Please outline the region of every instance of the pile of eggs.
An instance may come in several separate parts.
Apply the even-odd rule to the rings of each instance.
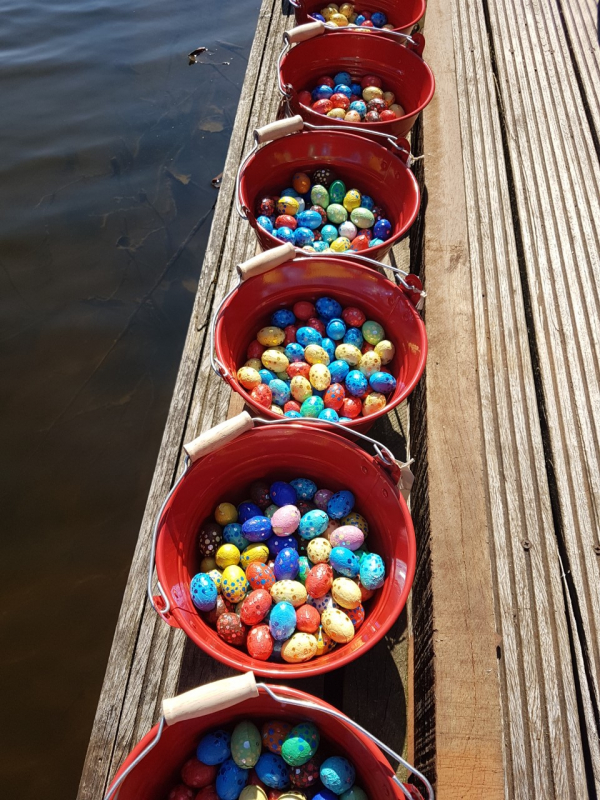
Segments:
[[[406,113],[403,107],[397,103],[393,92],[384,90],[382,79],[374,75],[366,75],[359,80],[353,80],[349,73],[342,71],[332,77],[325,75],[317,79],[315,87],[311,91],[305,90],[299,92],[298,98],[300,103],[321,114],[351,123],[389,121],[403,117]]]
[[[363,516],[354,511],[355,497],[350,491],[321,489],[309,478],[299,478],[291,481],[256,482],[250,486],[250,499],[237,507],[228,501],[217,505],[213,521],[206,521],[199,534],[198,544],[201,557],[201,571],[192,578],[190,588],[192,602],[222,639],[232,646],[244,647],[254,659],[300,663],[325,654],[339,644],[349,643],[366,617],[363,605],[385,582],[385,564],[378,554],[368,552],[363,544],[370,528]]]
[[[216,729],[204,735],[198,743],[195,754],[184,763],[180,773],[181,782],[170,790],[167,800],[308,800],[308,790],[312,800],[368,800],[366,792],[355,784],[356,771],[354,765],[343,756],[321,754],[323,750],[319,729],[312,722],[303,721],[293,726],[287,722],[279,720],[268,720],[259,727],[247,719],[238,722],[232,730]]]
[[[265,230],[283,242],[288,242],[311,252],[340,253],[350,250],[359,251],[382,244],[392,235],[392,225],[382,208],[377,206],[372,198],[355,188],[347,189],[345,184],[328,168],[319,168],[311,176],[301,171],[293,176],[292,186],[285,189],[276,197],[262,197],[257,204],[257,222]]]
[[[237,373],[237,380],[250,394],[255,403],[287,417],[309,417],[344,423],[363,415],[367,416],[384,409],[398,382],[387,368],[395,353],[394,344],[386,338],[385,330],[377,321],[367,319],[364,313],[356,307],[343,307],[333,297],[321,297],[314,303],[299,300],[291,309],[283,308],[272,313],[270,325],[260,329],[246,351],[247,360]]]
[[[311,14],[311,17],[316,20],[329,23],[339,27],[355,26],[360,27],[372,27],[393,30],[393,25],[389,23],[386,14],[380,11],[371,12],[365,11],[356,12],[354,4],[350,3],[344,3],[339,6],[331,2],[318,13]]]

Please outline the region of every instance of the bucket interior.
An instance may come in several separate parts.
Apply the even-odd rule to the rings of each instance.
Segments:
[[[388,22],[393,25],[395,29],[404,30],[410,28],[418,22],[425,13],[426,5],[425,0],[364,0],[355,0],[354,4],[356,13],[367,11],[371,12],[380,11],[384,12],[388,18]],[[305,17],[315,13],[320,13],[321,9],[328,4],[322,0],[302,0],[302,9],[297,15],[298,23],[307,21]]]
[[[356,783],[366,789],[371,800],[393,800],[401,795],[392,781],[393,772],[380,751],[362,735],[353,731],[341,721],[325,714],[320,710],[324,705],[320,700],[300,692],[278,686],[273,688],[280,694],[311,701],[313,708],[309,709],[297,708],[275,701],[262,690],[258,698],[250,699],[239,705],[198,719],[189,720],[165,727],[160,741],[126,778],[117,795],[118,800],[165,800],[171,788],[180,782],[180,770],[186,760],[195,755],[196,747],[202,735],[217,727],[234,725],[239,721],[250,718],[260,727],[261,722],[271,719],[283,720],[295,723],[308,719],[318,725],[322,738],[318,751],[326,754],[328,747],[331,752],[349,758],[356,767],[357,775]],[[154,728],[140,743],[129,757],[126,763],[130,762],[154,737]]]
[[[173,616],[194,642],[213,656],[233,667],[275,677],[295,677],[318,674],[346,663],[356,657],[359,650],[370,647],[383,636],[401,612],[411,587],[415,562],[415,544],[412,523],[405,503],[389,476],[370,455],[346,439],[331,433],[292,423],[255,428],[217,451],[196,462],[170,499],[161,520],[156,557],[157,574],[162,586],[171,598]],[[366,544],[370,550],[381,555],[386,565],[386,583],[365,606],[367,617],[351,642],[336,647],[332,652],[302,664],[257,661],[242,649],[227,645],[193,607],[189,592],[189,582],[200,566],[197,539],[200,526],[207,519],[212,519],[215,507],[221,502],[228,501],[237,504],[247,499],[250,484],[257,480],[290,480],[297,477],[306,477],[315,481],[318,487],[337,491],[348,488],[356,497],[355,510],[364,515],[369,523],[370,531]]]
[[[367,419],[372,420],[387,413],[409,395],[420,378],[425,366],[427,347],[425,328],[416,310],[403,292],[376,271],[354,264],[347,258],[321,258],[312,257],[289,262],[268,272],[245,281],[223,309],[217,325],[215,341],[218,358],[232,376],[236,389],[259,414],[275,417],[272,413],[255,404],[249,393],[237,382],[236,372],[245,363],[247,348],[260,328],[269,325],[272,313],[281,308],[289,308],[299,300],[313,301],[325,295],[332,297],[345,306],[357,306],[370,318],[383,325],[387,337],[396,347],[395,357],[387,366],[397,380],[396,390],[390,395],[385,408],[367,418],[360,416],[352,423],[345,424],[351,427]]]

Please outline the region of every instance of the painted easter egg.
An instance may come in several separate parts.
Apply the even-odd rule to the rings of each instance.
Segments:
[[[326,512],[327,504],[334,493],[327,489],[320,489],[314,494],[313,501],[317,508]]]
[[[354,626],[348,616],[342,610],[332,607],[323,611],[321,617],[322,626],[329,637],[338,643],[346,643],[350,641],[354,638],[355,632]]]
[[[260,785],[252,784],[247,784],[239,795],[239,800],[268,800],[267,792]],[[203,800],[205,799],[197,797],[196,800]]]
[[[261,383],[259,386],[255,386],[250,393],[253,401],[257,404],[267,408],[271,407],[272,401],[272,394],[270,388],[265,384]]]
[[[377,392],[372,392],[364,398],[362,413],[364,417],[384,409],[387,404],[386,396]]]
[[[309,540],[319,536],[325,531],[329,522],[328,514],[324,511],[318,508],[308,512],[301,518],[298,530],[299,535],[304,539]]]
[[[231,735],[226,731],[220,729],[205,735],[200,741],[197,747],[196,756],[198,760],[208,765],[215,765],[220,764],[230,758],[231,752],[230,747]]]
[[[215,607],[217,600],[217,586],[207,573],[198,573],[192,579],[190,586],[190,593],[193,604],[199,611],[209,611]]]
[[[255,502],[245,501],[238,505],[238,515],[239,523],[242,524],[248,520],[256,516],[260,516],[262,513],[262,509]]]
[[[292,727],[289,723],[277,720],[273,720],[264,723],[261,728],[262,736],[262,741],[264,748],[275,754],[280,754],[283,743],[291,733]]]
[[[230,758],[222,764],[217,775],[216,782],[216,790],[220,800],[237,800],[247,781],[248,772],[237,765],[234,760]]]
[[[320,615],[316,608],[308,604],[304,604],[296,609],[296,629],[301,632],[314,634],[318,630],[320,623]]]
[[[264,564],[267,562],[269,555],[269,550],[265,543],[260,543],[256,542],[248,545],[241,554],[240,559],[241,568],[248,570],[250,564],[257,562]]]
[[[369,553],[364,555],[360,563],[360,580],[362,585],[366,588],[372,590],[379,588],[383,585],[385,578],[385,565],[382,558],[378,555],[373,553]]]
[[[240,558],[240,551],[235,545],[226,543],[220,546],[215,555],[215,559],[218,567],[225,569],[226,567],[239,564]]]
[[[350,513],[353,509],[355,502],[354,495],[348,490],[342,490],[333,495],[330,499],[327,506],[327,513],[330,518],[336,519],[340,519]]]
[[[222,593],[225,599],[235,603],[240,601],[246,594],[249,585],[243,570],[238,566],[229,566],[223,571],[222,578]]]
[[[270,218],[263,215],[260,215],[257,219],[258,225],[269,233],[273,234],[273,224]]]
[[[293,189],[300,194],[306,194],[310,190],[311,182],[310,177],[304,172],[298,172],[293,176],[292,183]]]
[[[332,242],[331,241],[330,248],[335,252],[345,252],[350,249],[351,245],[351,241],[344,237],[339,237]]]
[[[356,775],[354,766],[347,759],[340,756],[334,756],[325,760],[322,764],[320,770],[320,777],[324,786],[335,794],[340,795],[351,788],[355,781]]]
[[[350,371],[346,377],[345,382],[345,388],[348,394],[357,397],[363,397],[367,391],[369,386],[368,378],[359,370],[355,369]]]
[[[327,216],[329,221],[335,225],[339,225],[344,222],[348,219],[348,213],[344,207],[339,203],[333,203],[328,206],[327,211]]]
[[[352,210],[350,217],[351,221],[355,224],[357,228],[364,229],[371,228],[374,224],[375,220],[372,211],[369,210],[362,207],[359,207]]]
[[[316,363],[311,366],[309,374],[309,381],[314,388],[319,391],[325,391],[331,383],[331,377],[327,365],[320,363]]]
[[[336,360],[340,360],[345,362],[352,367],[359,364],[363,354],[361,352],[359,348],[351,344],[343,343],[337,346],[335,352]],[[332,374],[332,380],[339,382],[338,376]]]
[[[321,234],[322,238],[328,245],[334,240],[338,237],[338,231],[336,226],[330,224],[326,224],[321,230]]]
[[[257,340],[263,345],[267,347],[276,346],[282,344],[285,338],[285,333],[280,327],[272,326],[268,326],[259,330],[256,336]]]
[[[295,580],[298,573],[299,565],[299,557],[297,551],[292,548],[285,548],[280,551],[275,560],[274,571],[277,581],[288,580]]]
[[[292,311],[288,309],[278,309],[271,315],[271,324],[279,328],[284,329],[288,326],[292,325],[296,322],[296,318]]]
[[[305,500],[312,500],[313,497],[317,490],[316,484],[311,480],[307,478],[298,478],[289,482],[295,489],[299,498]]]
[[[292,730],[288,738],[283,743],[281,755],[285,762],[291,766],[298,766],[304,764],[312,758],[316,752],[320,741],[320,735],[318,729],[313,723],[308,722],[304,722],[295,726]]]
[[[300,522],[300,513],[297,507],[293,505],[286,505],[278,508],[271,519],[271,525],[274,534],[278,536],[286,536],[292,534],[297,528]]]
[[[381,368],[381,360],[379,355],[375,350],[363,353],[359,366],[359,370],[366,378],[370,378],[374,374],[380,372]]]
[[[301,632],[296,632],[288,640],[283,643],[281,650],[281,656],[286,663],[301,663],[309,660],[316,655],[317,647],[317,643],[315,637],[309,633]]]
[[[276,373],[283,372],[289,367],[289,361],[285,353],[278,351],[273,348],[269,348],[262,353],[261,358],[261,362],[264,367]]]
[[[197,758],[191,758],[186,761],[183,766],[181,772],[181,778],[187,786],[197,789],[200,789],[213,783],[217,773],[217,766],[209,765],[200,762]]]
[[[245,388],[250,390],[259,385],[262,380],[258,371],[250,366],[242,366],[237,372],[237,378],[240,384]]]
[[[299,581],[291,580],[279,580],[270,588],[270,593],[274,603],[279,604],[283,602],[289,603],[294,607],[299,606],[306,602],[307,594],[307,590]]]
[[[198,549],[201,557],[214,557],[215,554],[222,541],[223,536],[222,531],[222,527],[216,523],[211,521],[206,521],[202,526],[198,535]]]
[[[305,361],[311,365],[320,364],[328,365],[330,361],[329,356],[323,347],[315,344],[311,344],[306,347],[304,355]]]
[[[246,569],[246,577],[250,585],[253,590],[260,589],[265,589],[269,591],[276,581],[272,567],[266,564],[266,558],[264,563],[254,561],[249,563]]]
[[[243,536],[241,523],[230,523],[225,526],[223,530],[223,541],[236,546],[240,552],[248,546],[248,540]]]
[[[300,206],[298,199],[290,196],[281,196],[277,203],[277,211],[281,214],[287,214],[294,216],[299,213]]]
[[[297,343],[304,347],[305,347],[311,344],[321,344],[322,338],[322,334],[314,328],[309,326],[304,326],[297,329],[296,335]]]
[[[269,389],[271,390],[273,403],[280,406],[281,406],[290,399],[290,389],[287,383],[280,379],[277,378],[269,382]]]
[[[361,329],[365,339],[369,344],[376,345],[385,338],[385,332],[382,326],[378,323],[372,320],[366,320]]]
[[[332,547],[332,545],[326,538],[320,537],[316,537],[309,541],[307,547],[307,554],[311,562],[316,565],[324,562],[328,562]],[[364,537],[360,531],[362,539],[364,539]]]
[[[310,396],[302,404],[300,412],[301,416],[308,417],[317,418],[324,408],[323,400],[317,396]]]
[[[395,346],[389,340],[383,339],[378,342],[375,346],[375,352],[379,355],[382,365],[387,365],[393,360],[395,353]]]
[[[341,385],[350,370],[350,365],[344,360],[338,359],[336,355],[336,360],[332,361],[328,366],[330,373],[332,384],[336,384]],[[361,356],[359,348],[354,348]]]
[[[222,577],[222,573],[219,569],[215,569],[206,574],[212,579],[213,583],[214,582],[218,593],[221,589]]]
[[[330,203],[329,193],[327,189],[322,185],[317,184],[312,187],[310,194],[311,202],[315,205],[319,206],[326,209]]]
[[[316,757],[312,757],[309,761],[302,765],[290,767],[289,775],[292,786],[300,788],[308,788],[317,784],[320,777],[320,762]]]
[[[232,612],[228,612],[220,616],[217,621],[217,633],[225,642],[233,646],[239,646],[244,644],[246,637],[246,628],[241,621],[240,616]]]
[[[317,229],[322,223],[321,215],[317,212],[310,209],[299,213],[297,217],[298,225],[313,230]]]
[[[284,227],[277,228],[274,233],[276,238],[285,243],[289,242],[292,243],[295,241],[295,231],[290,228],[286,226],[282,226]]]
[[[225,502],[226,503],[220,503],[216,508],[214,514],[216,523],[225,526],[230,523],[235,523],[238,518],[238,513],[236,508],[233,504]]]
[[[218,618],[224,613],[228,613],[231,609],[231,604],[224,600],[222,596],[218,595],[215,607],[205,615],[205,619],[208,624],[215,628],[216,628]]]
[[[358,527],[362,531],[366,538],[369,532],[369,527],[368,523],[364,517],[353,510],[352,512],[340,520],[341,525],[345,526],[349,525]]]
[[[384,394],[388,394],[394,391],[396,387],[396,379],[389,373],[383,372],[376,372],[370,376],[369,383],[372,389],[376,392]]]
[[[287,764],[280,755],[273,753],[263,753],[260,757],[255,767],[258,777],[266,786],[277,789],[285,789],[290,785]]]
[[[333,582],[333,566],[329,563],[323,562],[317,564],[311,568],[306,578],[306,589],[311,598],[316,600],[325,596],[329,591]]]
[[[321,625],[315,636],[317,640],[317,657],[321,656],[326,654],[335,648],[336,642],[323,630],[323,626]]]
[[[261,661],[267,661],[270,657],[273,651],[274,642],[270,632],[269,624],[263,624],[261,625],[256,625],[250,629],[247,636],[246,645],[248,652],[251,657]]]
[[[295,505],[297,501],[297,496],[296,491],[292,485],[283,481],[276,481],[270,485],[270,496],[274,504],[278,506]]]
[[[244,537],[251,542],[259,542],[268,539],[272,534],[271,522],[269,518],[261,515],[252,518],[243,523],[242,530]]]
[[[311,396],[313,390],[309,380],[305,377],[301,375],[295,375],[291,381],[290,387],[292,396],[298,403],[302,403]]]
[[[356,631],[361,626],[364,621],[365,617],[365,610],[362,603],[354,608],[350,609],[346,608],[345,612],[352,622]],[[361,587],[359,587],[360,592]],[[362,591],[361,594],[362,597]]]
[[[327,167],[322,167],[315,170],[312,175],[313,183],[321,185],[327,188],[329,188],[331,184],[335,179],[335,174],[331,168]]]
[[[294,550],[298,550],[298,542],[294,535],[284,536],[276,536],[274,535],[265,542],[269,550],[269,552],[272,558],[276,558],[281,551],[286,548],[293,548]]]
[[[337,605],[345,609],[353,609],[360,605],[361,601],[361,593],[358,584],[350,579],[345,577],[334,579],[331,590],[332,596]]]
[[[248,770],[255,766],[260,756],[262,744],[259,730],[250,720],[243,720],[236,725],[232,733],[231,740],[231,750],[232,758],[238,767]]]
[[[240,617],[243,623],[247,625],[256,625],[264,619],[272,605],[272,601],[269,591],[261,588],[251,591],[243,600],[240,611]]]
[[[331,183],[329,188],[330,204],[341,204],[346,193],[346,187],[344,183],[340,180],[336,180]]]
[[[282,601],[273,606],[269,618],[269,627],[272,637],[279,642],[287,639],[294,633],[296,622],[296,614],[294,606],[290,602]]]
[[[342,404],[345,394],[345,388],[339,383],[331,383],[327,389],[323,398],[324,404],[326,408],[328,408],[338,411]]]
[[[332,547],[343,547],[355,552],[364,542],[364,533],[359,527],[352,525],[342,525],[331,532],[329,541]]]
[[[337,572],[346,577],[356,577],[360,571],[360,562],[356,555],[350,549],[343,547],[333,547],[330,556],[329,562],[332,568]]]
[[[310,567],[310,565],[307,556],[299,556],[299,569],[297,578],[304,586]]]
[[[343,205],[345,209],[349,212],[361,206],[361,194],[355,189],[350,189],[346,194],[343,199]]]

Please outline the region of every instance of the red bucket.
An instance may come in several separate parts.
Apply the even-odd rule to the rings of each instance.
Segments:
[[[385,133],[398,137],[405,137],[413,126],[419,114],[431,101],[435,88],[434,74],[421,57],[396,40],[379,31],[354,29],[350,32],[343,29],[325,31],[324,25],[318,32],[315,25],[314,35],[304,39],[302,27],[285,33],[284,38],[288,44],[298,41],[292,49],[282,55],[279,64],[279,85],[292,114],[297,114],[315,126],[334,125],[343,130],[350,123],[323,115],[300,103],[298,95],[301,90],[313,91],[319,77],[344,71],[349,72],[353,80],[360,82],[365,75],[375,75],[381,78],[386,89],[393,91],[397,102],[407,111],[403,117],[390,121],[352,123],[367,133],[374,131]]]
[[[395,30],[406,33],[414,32],[419,29],[418,24],[426,12],[426,0],[364,0],[355,0],[354,5],[357,12],[367,11],[371,12],[380,11],[386,14],[389,24],[393,25]],[[328,3],[323,0],[289,0],[295,9],[295,19],[297,24],[302,24],[312,21],[312,14],[320,12]]]
[[[280,245],[281,241],[258,225],[254,211],[261,197],[277,194],[290,183],[295,172],[311,172],[319,167],[331,167],[346,184],[372,196],[376,203],[384,208],[392,226],[392,236],[382,244],[368,249],[369,258],[381,260],[408,230],[418,214],[420,199],[418,183],[402,158],[408,158],[409,153],[394,139],[381,135],[382,144],[349,132],[321,128],[317,130],[302,130],[305,124],[299,115],[273,123],[255,131],[256,145],[241,165],[237,180],[238,213],[250,222],[264,251]],[[259,144],[269,141],[262,148]]]
[[[405,767],[423,782],[429,800],[435,799],[428,781],[400,756],[351,720],[321,699],[291,688],[256,684],[253,674],[249,673],[200,687],[177,697],[163,701],[163,717],[138,744],[119,769],[108,790],[104,800],[164,800],[175,785],[181,783],[180,772],[185,760],[194,756],[200,738],[214,728],[233,725],[242,720],[250,718],[257,724],[274,718],[296,724],[300,721],[310,721],[317,725],[321,734],[321,748],[344,755],[356,766],[357,784],[368,788],[370,800],[401,800],[406,797],[423,798],[413,785],[409,787],[399,781],[380,748]]]
[[[202,435],[185,449],[192,460],[162,508],[156,524],[150,563],[149,593],[154,560],[162,597],[149,595],[156,610],[170,625],[183,629],[196,645],[221,662],[241,671],[251,670],[260,675],[279,678],[297,678],[321,674],[347,664],[369,649],[385,635],[401,613],[411,588],[415,570],[416,546],[410,514],[398,487],[399,468],[388,449],[380,449],[388,463],[379,455],[373,457],[347,439],[316,427],[287,420],[252,429],[255,421],[245,412]],[[298,664],[267,662],[253,659],[249,654],[226,643],[204,620],[192,603],[189,588],[191,578],[199,572],[200,558],[197,543],[198,532],[205,519],[211,518],[217,503],[228,501],[237,504],[247,499],[247,488],[255,480],[289,480],[299,476],[307,477],[335,492],[347,487],[356,497],[356,511],[367,516],[372,530],[369,534],[370,549],[382,556],[386,566],[386,581],[370,601],[366,618],[351,641],[314,660]]]
[[[246,362],[246,352],[255,332],[270,324],[270,318],[277,309],[290,307],[299,300],[314,301],[322,296],[331,296],[344,306],[359,305],[368,317],[381,323],[396,349],[393,360],[388,365],[397,381],[396,388],[384,408],[371,415],[343,423],[343,427],[365,432],[370,428],[376,419],[386,414],[401,403],[413,390],[425,368],[427,353],[427,338],[424,323],[404,290],[379,272],[356,263],[354,257],[306,255],[302,254],[292,260],[294,250],[291,245],[285,245],[274,250],[250,260],[238,268],[241,278],[240,284],[226,299],[213,320],[214,340],[216,355],[215,370],[259,415],[272,419],[280,419],[279,415],[256,403],[250,394],[237,380],[237,371]]]

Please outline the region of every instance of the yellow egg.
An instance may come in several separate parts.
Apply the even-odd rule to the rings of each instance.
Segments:
[[[355,189],[350,189],[346,194],[343,200],[343,205],[345,209],[349,212],[361,206],[361,194]]]
[[[218,567],[222,569],[238,564],[240,560],[240,551],[234,544],[227,543],[220,546],[216,552],[215,559]]]
[[[298,402],[301,403],[306,399],[312,395],[312,388],[308,379],[302,376],[298,375],[292,378],[290,385],[291,396]]]
[[[269,551],[267,546],[262,543],[252,543],[245,548],[241,554],[241,565],[243,569],[246,569],[250,563],[254,562],[267,563],[269,556]]]
[[[335,354],[336,359],[345,361],[351,366],[356,366],[360,363],[362,356],[360,349],[353,345],[345,343],[342,343],[336,347]]]
[[[219,593],[221,592],[222,574],[221,570],[216,569],[212,569],[208,574],[215,584]]]
[[[339,27],[346,27],[349,22],[348,18],[342,14],[338,13],[331,14],[331,16],[329,21]]]
[[[338,237],[330,243],[330,248],[335,252],[344,252],[350,249],[351,245],[351,241],[346,237]]]
[[[276,582],[271,588],[270,593],[275,603],[284,602],[289,602],[295,607],[299,607],[305,603],[307,598],[307,591],[303,585],[298,581],[288,580],[282,580]]]
[[[285,354],[274,348],[270,348],[262,354],[261,359],[262,363],[265,368],[277,373],[285,371],[289,365],[289,361]]]
[[[239,796],[239,800],[268,800],[268,796],[262,787],[253,784],[249,784],[243,789]]]
[[[350,3],[343,3],[339,8],[339,12],[345,16],[350,19],[354,12],[354,5]]]
[[[389,91],[384,91],[382,97],[382,98],[386,104],[387,108],[390,108],[391,105],[395,103],[395,96],[393,92]]]
[[[302,247],[302,250],[308,252],[316,252],[315,248],[313,246],[309,245],[306,245]]]
[[[343,608],[352,609],[356,608],[361,602],[361,595],[360,588],[357,583],[346,577],[335,578],[332,585],[331,592],[334,601]]]
[[[383,26],[383,29],[392,30],[394,30],[394,26],[392,24],[388,23]]]
[[[273,404],[269,407],[271,412],[279,415],[284,416],[284,414],[283,409],[279,406],[275,404]]]
[[[214,513],[215,521],[219,524],[224,526],[228,524],[237,522],[238,517],[238,513],[236,508],[233,504],[225,502],[218,505],[216,508]]]
[[[319,626],[319,629],[316,635],[317,643],[317,656],[322,656],[329,652],[335,648],[336,644],[325,632],[322,626]]]
[[[237,373],[237,377],[240,384],[246,389],[250,390],[261,383],[262,381],[261,377],[257,369],[245,366],[239,369]]]
[[[312,365],[318,363],[328,365],[330,361],[329,356],[325,350],[320,345],[310,344],[305,348],[304,357],[306,362]]]
[[[383,95],[383,91],[378,87],[373,86],[369,86],[364,88],[362,93],[363,101],[368,102],[373,99],[382,99]]]
[[[256,337],[260,344],[268,347],[273,346],[281,345],[285,338],[285,333],[281,328],[274,326],[268,326],[259,330]]]
[[[307,549],[307,554],[310,561],[314,564],[328,562],[332,547],[329,541],[323,537],[316,537],[308,542]]]
[[[249,585],[243,570],[239,566],[233,565],[225,568],[222,574],[222,579],[221,590],[224,597],[231,602],[236,603],[243,599],[248,591]]]
[[[329,386],[331,382],[331,377],[328,367],[321,363],[316,363],[311,366],[309,373],[309,380],[311,384],[316,390],[321,391],[326,390]]]
[[[387,401],[385,395],[376,392],[372,392],[364,398],[362,412],[363,416],[367,416],[385,408]]]
[[[317,640],[313,635],[302,632],[296,632],[288,640],[283,643],[281,650],[281,657],[288,663],[299,663],[307,661],[314,657],[317,652]]]
[[[200,565],[200,572],[209,573],[217,568],[216,561],[214,557],[206,557],[201,560]]]
[[[331,118],[342,119],[346,119],[346,111],[341,108],[334,108],[327,112],[327,116]]]
[[[330,13],[335,13],[339,12],[339,7],[337,4],[333,3],[328,3],[327,8],[332,12]]]
[[[379,355],[374,351],[369,351],[363,354],[358,367],[360,372],[364,374],[367,378],[376,372],[381,371],[381,360]]]
[[[339,609],[335,608],[330,608],[323,611],[321,618],[321,623],[326,634],[337,643],[347,643],[353,639],[355,632],[353,623],[347,615]]]
[[[254,358],[252,359],[248,359],[243,366],[248,367],[254,369],[258,371],[262,368],[262,363],[259,358]]]
[[[365,538],[369,532],[369,527],[368,523],[364,517],[356,512],[352,512],[339,521],[342,526],[351,525],[358,527],[365,535]]]
[[[293,197],[289,196],[280,197],[277,203],[277,209],[280,214],[290,215],[294,216],[298,213],[299,209],[299,203],[297,199]]]
[[[320,14],[324,17],[326,21],[329,21],[333,12],[329,7],[328,7],[321,9]]]
[[[380,357],[382,365],[387,365],[393,360],[395,353],[395,346],[388,340],[383,339],[376,344],[374,350]]]

